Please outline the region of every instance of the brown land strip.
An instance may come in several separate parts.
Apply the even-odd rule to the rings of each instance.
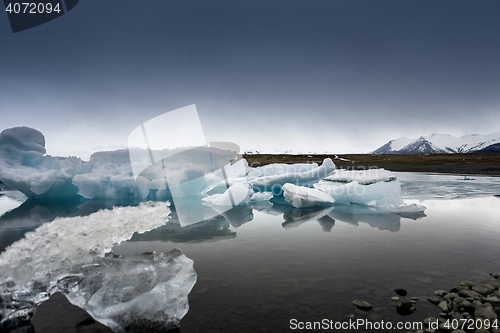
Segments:
[[[393,171],[420,172],[462,174],[473,174],[500,175],[500,154],[444,154],[422,155],[382,155],[360,154],[328,155],[285,155],[263,154],[242,155],[248,162],[250,166],[255,167],[273,163],[316,163],[320,164],[324,158],[331,157],[338,168],[353,169],[384,168]],[[348,161],[341,160],[346,158]]]

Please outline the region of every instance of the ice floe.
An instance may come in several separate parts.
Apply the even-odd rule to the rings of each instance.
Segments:
[[[335,165],[330,158],[325,158],[321,166],[316,166],[302,170],[303,165],[300,165],[300,167],[287,169],[283,172],[269,175],[260,175],[257,177],[248,177],[248,181],[253,187],[262,191],[270,191],[274,193],[281,192],[281,186],[287,183],[294,184],[300,186],[309,185],[322,179],[328,176],[335,171]]]
[[[329,205],[333,204],[335,200],[331,196],[324,192],[319,190],[300,186],[295,185],[293,184],[287,183],[283,185],[283,194],[286,201],[290,204],[295,207],[308,207],[325,205]]]
[[[167,253],[154,253],[137,256],[125,257],[116,256],[110,253],[112,246],[131,238],[134,233],[142,233],[160,227],[167,222],[170,211],[165,203],[144,202],[137,207],[123,207],[100,211],[84,217],[60,218],[42,225],[33,232],[27,233],[24,238],[10,245],[0,256],[0,326],[13,327],[19,322],[31,319],[38,305],[57,292],[64,294],[71,303],[84,309],[95,319],[117,332],[123,332],[127,328],[143,325],[153,328],[175,328],[188,310],[188,295],[196,281],[197,275],[193,268],[193,261],[186,257],[177,249]]]
[[[324,178],[324,180],[337,182],[341,182],[348,183],[353,181],[357,181],[361,185],[367,185],[376,183],[381,181],[388,182],[396,180],[397,178],[396,174],[387,170],[382,168],[378,169],[358,170],[349,170],[337,169],[333,174],[329,176]]]

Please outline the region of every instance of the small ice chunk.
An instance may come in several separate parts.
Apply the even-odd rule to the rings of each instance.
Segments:
[[[396,180],[397,178],[396,174],[382,168],[380,169],[358,170],[348,170],[338,169],[331,175],[323,179],[325,180],[337,182],[341,182],[348,183],[353,181],[357,181],[361,185],[367,185],[372,184],[383,181],[384,182],[388,182]]]
[[[247,184],[243,183],[235,183],[228,188],[223,194],[216,194],[203,198],[202,200],[211,204],[215,206],[226,207],[236,206],[242,204],[249,202],[251,197],[254,192]]]
[[[251,197],[251,201],[268,201],[273,197],[273,193],[271,192],[255,192]]]
[[[319,190],[305,187],[298,186],[288,183],[283,185],[283,194],[286,201],[293,206],[297,208],[300,207],[308,207],[333,204],[335,200],[331,196],[326,193]]]
[[[408,213],[418,213],[422,212],[426,210],[425,206],[413,203],[413,204],[406,205],[406,204],[400,206],[389,208],[387,210],[388,212],[397,213],[403,213],[401,214]]]

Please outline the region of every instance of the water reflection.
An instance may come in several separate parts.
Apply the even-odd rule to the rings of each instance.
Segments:
[[[172,211],[171,218],[164,226],[142,235],[134,235],[131,241],[149,241],[153,240],[177,242],[195,242],[210,241],[235,238],[237,234],[236,229],[254,219],[254,210],[273,216],[282,215],[284,229],[294,228],[309,221],[315,221],[319,223],[325,232],[331,231],[337,221],[357,225],[361,223],[366,223],[372,227],[381,230],[399,231],[401,224],[401,218],[418,219],[426,216],[423,212],[413,213],[391,213],[360,205],[336,205],[329,207],[317,207],[295,208],[286,203],[282,198],[275,198],[271,201],[260,201],[234,207],[227,211],[217,212],[217,207],[210,207],[199,204],[195,205],[188,211],[191,216],[216,216],[204,220],[200,223],[184,226],[180,223],[175,207],[171,207]],[[44,201],[28,200],[15,209],[0,216],[0,251],[4,250],[9,245],[23,238],[26,232],[32,231],[43,224],[52,221],[58,217],[66,217],[87,216],[101,210],[109,210],[114,207],[136,205],[138,203],[132,203],[113,201],[75,199],[59,201]]]
[[[131,239],[131,241],[168,241],[176,243],[183,242],[192,242],[215,241],[234,238],[236,237],[236,233],[230,229],[231,225],[227,218],[221,215],[211,219],[195,224],[183,227],[181,225],[176,212],[172,211],[170,220],[163,226],[144,234],[135,234]]]
[[[96,212],[102,209],[111,209],[116,206],[123,206],[136,205],[139,203],[121,202],[117,201],[87,200],[80,197],[58,201],[46,200],[38,200],[28,199],[16,208],[0,216],[0,252],[4,250],[7,246],[24,237],[25,233],[33,230],[45,223],[50,222],[59,217],[65,217],[86,216]]]

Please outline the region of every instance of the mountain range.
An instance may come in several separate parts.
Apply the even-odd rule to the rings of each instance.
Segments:
[[[446,134],[436,134],[436,133],[421,137],[417,139],[412,139],[404,137],[397,139],[391,140],[370,154],[445,154],[468,153],[500,153],[500,131],[492,134],[486,135],[473,134],[457,137]]]

